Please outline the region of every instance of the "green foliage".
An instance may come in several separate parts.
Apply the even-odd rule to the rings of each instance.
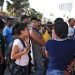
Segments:
[[[0,0],[0,5],[2,11],[3,7],[4,0]]]
[[[16,16],[20,16],[21,14],[26,12],[27,11],[29,7],[29,3],[28,0],[10,0],[14,3],[11,4],[10,2],[7,2],[7,10],[12,12],[16,14]]]
[[[30,8],[29,4],[29,0],[10,0],[14,3],[9,3],[11,2],[7,1],[7,9],[13,17],[13,15],[18,16],[19,16],[23,14],[24,13],[31,16],[36,16],[41,19],[42,18],[42,14],[34,9]]]
[[[2,4],[3,6],[4,0],[0,0],[0,6]]]
[[[30,9],[30,14],[31,16],[35,16],[39,18],[40,19],[42,19],[42,13],[39,12],[34,9]]]

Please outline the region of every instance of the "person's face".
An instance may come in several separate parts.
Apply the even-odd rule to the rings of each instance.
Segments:
[[[10,20],[7,22],[8,26],[12,26],[12,20]]]
[[[32,22],[31,23],[34,28],[37,28],[38,26],[39,25],[37,20],[32,20]]]
[[[29,35],[29,30],[27,26],[23,31],[22,34],[26,37],[30,36]]]
[[[70,25],[73,26],[75,25],[75,20],[73,19],[71,19]]]
[[[25,18],[23,21],[23,23],[25,23],[29,24],[29,18]]]

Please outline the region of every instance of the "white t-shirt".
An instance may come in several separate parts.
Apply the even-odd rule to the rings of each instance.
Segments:
[[[15,63],[18,65],[23,66],[24,66],[28,65],[29,59],[28,54],[24,54],[26,55],[22,55],[21,58],[16,59]],[[24,49],[22,42],[18,39],[14,40],[13,46],[16,45],[19,47],[19,52],[23,51]]]
[[[68,36],[73,36],[74,34],[75,27],[74,29],[74,27],[70,27],[69,25]]]

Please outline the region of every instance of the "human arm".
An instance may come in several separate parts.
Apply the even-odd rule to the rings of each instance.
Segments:
[[[7,39],[6,39],[8,35],[7,33],[7,29],[5,27],[3,30],[3,37],[6,44],[7,44]]]
[[[24,47],[20,39],[15,39],[12,45],[11,58],[11,59],[15,59],[19,58],[23,55],[28,54],[29,50],[27,47]]]
[[[32,30],[28,31],[30,32],[30,37],[35,41],[41,45],[43,46],[45,43],[42,37],[40,36],[38,36],[38,34]]]
[[[49,55],[48,57],[49,47],[48,49],[49,45],[49,39],[45,44],[45,55],[48,59]]]
[[[70,72],[73,72],[75,65],[75,59],[74,59],[69,66],[67,70]]]
[[[22,55],[27,54],[28,54],[29,51],[28,48],[24,48],[24,50],[20,52],[19,51],[19,47],[16,45],[15,44],[12,48],[11,57],[11,59],[17,59],[21,57]]]
[[[48,59],[48,52],[49,51],[45,50],[45,55]]]
[[[2,50],[1,46],[0,45],[0,59],[2,64],[4,59],[3,57]]]

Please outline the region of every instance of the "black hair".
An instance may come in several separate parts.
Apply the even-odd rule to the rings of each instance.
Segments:
[[[58,37],[63,39],[67,37],[68,33],[68,24],[65,22],[59,22],[55,23],[55,28],[54,26],[55,32]]]
[[[33,17],[32,16],[31,21],[34,20],[38,21],[37,17]]]
[[[3,29],[5,25],[5,24],[0,18],[0,29]]]
[[[26,14],[21,16],[21,20],[22,22],[25,18],[29,18],[31,16],[27,16]]]
[[[48,21],[47,24],[52,24],[52,22],[50,21]]]
[[[54,22],[55,23],[60,22],[64,22],[63,18],[56,18]]]
[[[12,18],[8,17],[7,16],[7,21],[12,20],[14,20]]]
[[[42,21],[40,19],[36,19],[40,22]]]
[[[19,25],[19,23],[17,23],[13,26],[12,31],[12,35],[15,35],[17,31],[17,29]]]
[[[17,29],[16,34],[20,35],[22,30],[24,30],[27,26],[28,25],[24,23],[20,23]]]
[[[75,19],[73,18],[71,18],[67,21],[70,22],[71,22],[72,19]]]

